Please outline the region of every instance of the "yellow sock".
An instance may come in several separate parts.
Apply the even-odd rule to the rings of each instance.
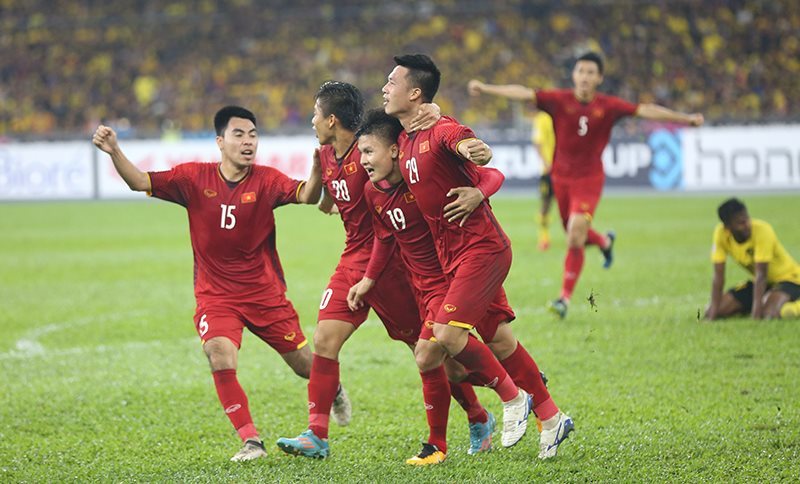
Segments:
[[[780,315],[782,319],[793,319],[800,318],[800,299],[791,302],[787,302],[782,306],[780,311]]]

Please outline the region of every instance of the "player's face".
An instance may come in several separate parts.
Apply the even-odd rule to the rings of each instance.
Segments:
[[[252,165],[255,161],[258,144],[258,133],[255,126],[252,121],[243,118],[233,117],[230,120],[222,136],[217,136],[217,143],[222,155],[222,160],[232,162],[238,169]]]
[[[734,215],[727,226],[734,238],[738,243],[742,243],[746,241],[750,238],[752,229],[750,217],[747,211],[744,210]]]
[[[332,115],[325,116],[320,105],[319,100],[316,100],[314,108],[314,114],[312,118],[312,127],[321,145],[326,145],[332,143],[332,124],[331,119]]]
[[[593,93],[602,82],[603,78],[598,66],[595,62],[582,60],[576,63],[572,73],[572,77],[576,90],[583,94]]]
[[[407,75],[409,70],[402,66],[396,66],[389,75],[387,82],[382,89],[385,112],[390,115],[395,115],[407,111],[412,107],[411,98],[413,89],[410,84]]]
[[[360,162],[367,172],[371,182],[376,183],[385,179],[393,184],[399,182],[402,178],[397,162],[398,150],[398,145],[395,143],[389,143],[379,136],[372,134],[359,136],[358,143],[358,147],[361,153],[361,157]]]

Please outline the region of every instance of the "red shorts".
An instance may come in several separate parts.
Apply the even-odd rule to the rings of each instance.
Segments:
[[[267,343],[279,353],[284,354],[301,348],[308,343],[300,326],[298,316],[290,301],[282,295],[272,301],[244,302],[216,301],[198,301],[194,322],[197,331],[203,343],[215,337],[228,337],[239,349],[241,345],[243,328],[247,327],[249,331]]]
[[[338,266],[323,294],[318,315],[318,321],[327,320],[336,320],[348,322],[358,328],[366,319],[371,306],[384,325],[390,338],[411,344],[415,343],[419,337],[421,322],[418,306],[405,270],[399,262],[399,257],[394,257],[365,298],[365,305],[355,312],[350,310],[347,303],[347,296],[351,287],[362,279],[364,271]]]
[[[569,217],[572,213],[581,214],[585,214],[591,220],[601,197],[604,183],[604,175],[575,179],[565,179],[554,177],[552,179],[554,194],[557,201],[560,214],[563,226],[566,228]]]
[[[502,285],[510,268],[512,256],[511,248],[492,254],[477,254],[460,263],[453,273],[448,274],[449,286],[443,300],[436,313],[434,322],[470,329],[475,328],[486,343],[493,339],[499,323],[512,320],[515,316],[508,304]]]
[[[487,343],[492,341],[500,324],[513,321],[515,319],[515,315],[507,300],[504,289],[501,287],[500,291],[490,305],[488,310],[483,320],[475,328],[483,341]],[[446,293],[446,287],[445,291],[431,299],[431,302],[425,308],[425,314],[423,326],[418,339],[429,340],[434,340],[433,328],[435,315],[441,307]]]

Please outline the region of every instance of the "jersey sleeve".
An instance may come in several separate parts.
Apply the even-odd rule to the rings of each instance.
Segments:
[[[458,149],[458,145],[463,141],[476,138],[475,134],[471,128],[460,124],[452,118],[446,117],[442,117],[447,121],[441,123],[435,127],[434,134],[438,143],[447,150],[459,156]]]
[[[777,244],[777,237],[773,228],[769,224],[765,223],[757,226],[753,226],[754,258],[754,263],[768,263],[773,261],[775,253],[775,248]]]
[[[191,188],[192,182],[191,169],[191,165],[187,164],[180,164],[167,171],[158,171],[148,172],[151,186],[150,195],[156,198],[176,203],[182,206],[187,207],[191,199]]]
[[[298,203],[298,199],[299,191],[305,183],[305,181],[296,180],[289,177],[277,169],[270,169],[270,188],[274,195],[274,207],[277,207],[293,203]]]
[[[619,119],[623,117],[635,115],[639,105],[616,97],[610,97],[609,104],[609,109],[615,120]]]
[[[711,259],[712,263],[723,263],[726,261],[727,253],[724,240],[724,228],[722,224],[718,224],[714,231],[712,243]]]
[[[536,101],[536,105],[538,108],[552,116],[557,107],[558,96],[556,92],[552,90],[535,90]]]
[[[501,187],[505,179],[504,175],[498,169],[483,167],[478,167],[479,180],[476,186],[483,193],[485,198],[488,198],[495,194]]]

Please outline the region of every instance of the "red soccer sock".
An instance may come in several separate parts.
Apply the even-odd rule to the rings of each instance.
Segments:
[[[606,249],[607,243],[608,241],[605,236],[590,228],[587,235],[586,245],[595,245],[602,249]]]
[[[488,419],[488,414],[480,402],[473,388],[472,384],[467,381],[463,381],[459,383],[450,382],[450,392],[453,398],[465,411],[467,415],[469,423],[486,423]]]
[[[489,348],[475,338],[468,338],[467,343],[463,350],[452,358],[461,363],[464,367],[482,381],[486,382],[485,385],[495,390],[503,402],[507,402],[517,397],[519,392],[517,387],[497,360]]]
[[[314,354],[313,358],[308,387],[309,427],[317,437],[324,439],[328,438],[329,421],[331,408],[339,386],[339,362],[331,359]]]
[[[584,261],[584,248],[569,248],[565,260],[561,297],[566,301],[570,300],[581,272]]]
[[[212,372],[217,393],[224,410],[242,440],[245,441],[249,438],[258,437],[258,433],[254,425],[249,411],[248,400],[245,393],[239,383],[237,378],[235,369],[226,369]]]
[[[444,368],[441,365],[435,369],[419,373],[422,379],[423,395],[429,429],[428,443],[434,445],[445,454],[447,450],[447,426],[449,413],[450,397],[450,388]]]
[[[542,420],[547,420],[558,413],[558,408],[553,401],[543,381],[538,367],[534,360],[519,342],[517,347],[513,353],[505,359],[500,362],[517,385],[532,395],[533,399],[533,409],[535,414]]]

